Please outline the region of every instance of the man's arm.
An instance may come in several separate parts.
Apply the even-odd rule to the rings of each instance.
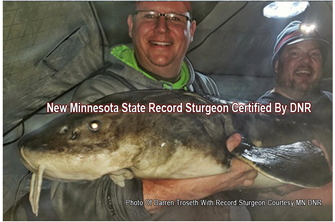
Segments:
[[[229,172],[218,175],[199,178],[175,180],[143,180],[143,199],[174,200],[178,199],[185,200],[191,200],[200,199],[222,191],[229,190],[239,187],[247,186],[251,186],[257,176],[257,171],[254,170],[249,166],[243,162],[235,158],[233,158],[231,165],[231,169]],[[238,134],[233,134],[227,141],[227,146],[230,151],[237,147],[241,140],[241,136]],[[156,213],[163,207],[159,206],[145,206],[146,210],[152,213]]]

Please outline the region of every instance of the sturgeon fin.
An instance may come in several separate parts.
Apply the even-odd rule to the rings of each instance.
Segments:
[[[239,147],[235,148],[231,153],[235,156],[263,174],[282,183],[293,184],[302,187],[307,187],[311,188],[316,187],[320,187],[332,181],[332,173],[322,150],[309,141],[302,141],[291,144],[275,146],[276,147],[262,148],[256,147],[242,142]]]
[[[134,176],[133,172],[131,170],[127,169],[121,169],[121,170],[113,172],[109,174],[110,178],[114,181],[113,182],[121,187],[124,187],[125,185],[125,180],[127,179],[129,180],[133,178]]]

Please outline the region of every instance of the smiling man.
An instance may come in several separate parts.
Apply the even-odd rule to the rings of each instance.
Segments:
[[[319,33],[308,25],[298,21],[293,21],[279,34],[274,48],[272,62],[275,75],[275,87],[259,98],[258,101],[266,104],[270,102],[280,102],[283,104],[288,104],[291,102],[311,102],[312,106],[312,113],[292,114],[285,117],[297,121],[297,117],[302,122],[320,125],[324,124],[327,128],[331,129],[332,125],[332,93],[325,91],[321,91],[320,86],[321,80],[323,76],[323,66],[327,57],[328,49],[331,48],[330,43],[320,37]]]
[[[136,59],[141,68],[150,72],[155,73],[162,79],[166,79],[174,81],[178,80],[180,69],[189,45],[193,38],[196,27],[196,22],[191,19],[190,8],[190,4],[186,2],[163,2],[157,3],[141,2],[143,3],[138,3],[134,14],[128,17],[129,34],[133,41],[135,54]],[[172,12],[174,14],[168,14]]]
[[[99,75],[81,85],[78,89],[74,97],[73,101],[91,102],[104,96],[115,93],[137,89],[180,89],[219,96],[219,92],[215,83],[212,79],[195,71],[190,62],[185,56],[188,48],[193,38],[196,28],[196,21],[192,19],[190,2],[137,2],[134,8],[134,12],[128,16],[127,21],[129,29],[129,35],[132,39],[132,44],[123,45],[117,45],[111,48],[111,53],[108,59],[113,65],[107,69],[106,75]]]
[[[278,99],[284,97],[291,100],[298,101],[307,101],[315,99],[316,96],[320,96],[320,94],[326,94],[326,98],[330,96],[330,93],[320,91],[320,83],[323,76],[323,65],[326,59],[328,51],[327,47],[331,47],[328,42],[320,37],[319,33],[315,29],[307,30],[307,26],[299,21],[293,21],[278,35],[273,54],[272,63],[275,75],[275,88],[261,97],[261,98],[258,100],[268,102],[273,99],[266,97],[272,95],[278,95]]]
[[[288,45],[281,54],[280,58],[276,61],[274,66],[274,70],[276,74],[276,86],[275,90],[286,97],[292,99],[303,99],[307,98],[311,96],[319,91],[320,83],[322,76],[322,55],[318,41],[307,40],[292,45]]]

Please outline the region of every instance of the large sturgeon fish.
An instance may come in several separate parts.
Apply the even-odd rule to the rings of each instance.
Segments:
[[[169,178],[173,179],[202,177],[219,174],[229,171],[229,160],[231,156],[226,147],[226,138],[238,130],[235,125],[244,125],[246,129],[250,128],[248,120],[242,114],[236,115],[229,113],[214,113],[210,116],[200,113],[124,113],[120,112],[116,113],[67,114],[47,124],[43,127],[25,136],[19,143],[23,163],[33,174],[31,181],[30,200],[34,214],[38,214],[38,204],[42,181],[42,177],[53,180],[71,181],[86,180],[94,180],[108,174],[117,185],[124,186],[124,179],[141,178]],[[283,183],[292,184],[303,187],[320,187],[332,181],[332,174],[322,151],[312,143],[307,141],[299,141],[294,143],[265,148],[256,147],[250,143],[243,143],[231,153],[260,172],[255,181],[254,187],[274,187]],[[177,104],[189,102],[196,104],[212,104],[210,100],[196,94],[185,92],[161,90],[146,90],[114,94],[98,100],[95,104],[112,104],[120,106],[124,102],[147,105],[150,101],[156,104]],[[234,124],[240,121],[244,123]]]

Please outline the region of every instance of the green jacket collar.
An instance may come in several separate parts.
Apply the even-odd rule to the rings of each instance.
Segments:
[[[117,46],[112,48],[111,53],[114,56],[129,66],[133,68],[141,73],[150,79],[162,82],[165,88],[170,89],[179,89],[186,88],[186,86],[190,79],[190,75],[189,70],[185,62],[182,63],[181,72],[181,76],[179,80],[177,82],[173,83],[162,80],[157,80],[149,74],[142,70],[138,65],[134,54],[134,50],[128,46],[124,45],[119,45]]]

